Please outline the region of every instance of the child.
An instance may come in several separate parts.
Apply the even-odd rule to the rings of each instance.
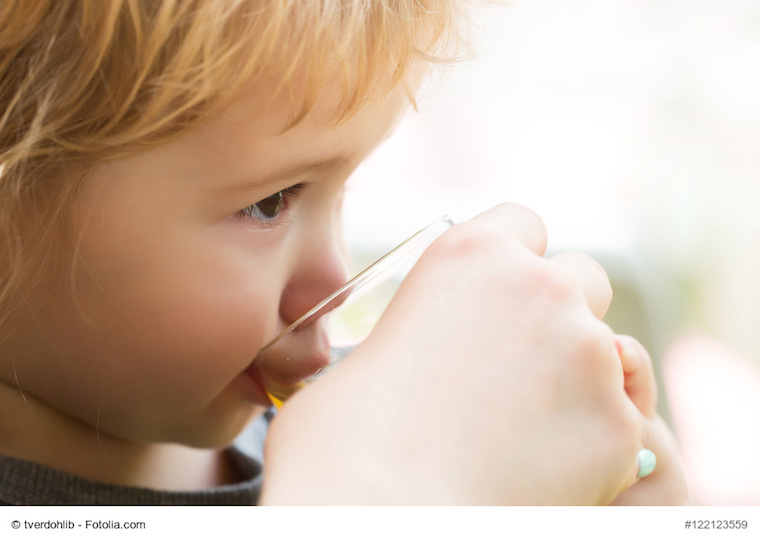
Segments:
[[[347,279],[339,233],[342,187],[351,172],[394,127],[428,63],[456,36],[457,5],[444,1],[266,1],[17,0],[0,7],[2,271],[0,277],[0,502],[19,504],[226,504],[259,502],[262,480],[261,447],[272,412],[251,359],[270,338]],[[339,370],[296,395],[276,416],[267,440],[266,502],[609,503],[636,481],[636,451],[643,446],[670,457],[649,432],[651,414],[624,392],[622,363],[611,331],[599,320],[610,300],[609,284],[597,265],[579,254],[542,260],[546,237],[539,219],[522,207],[502,206],[448,232],[425,254],[372,336]],[[668,494],[673,483],[656,483],[652,495]]]

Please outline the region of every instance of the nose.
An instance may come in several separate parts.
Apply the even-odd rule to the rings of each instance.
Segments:
[[[339,220],[311,226],[304,233],[297,244],[293,270],[280,299],[280,317],[288,324],[301,317],[314,306],[348,281],[348,255],[343,239],[342,228]]]

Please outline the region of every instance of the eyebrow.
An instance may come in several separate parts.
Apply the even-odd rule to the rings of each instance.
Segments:
[[[227,186],[213,188],[213,192],[222,193],[241,192],[264,188],[270,185],[276,185],[284,180],[337,167],[347,163],[348,159],[342,156],[337,156],[326,160],[305,162],[297,165],[288,167],[258,179]]]

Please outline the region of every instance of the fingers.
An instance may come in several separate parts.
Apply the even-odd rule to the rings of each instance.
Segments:
[[[545,226],[541,218],[534,212],[528,208],[518,204],[506,203],[490,209],[478,215],[469,221],[469,225],[475,225],[496,228],[500,233],[507,231],[516,239],[533,252],[541,256],[546,252],[547,234]]]
[[[632,337],[625,335],[615,335],[615,341],[616,347],[619,355],[624,376],[624,389],[634,407],[638,410],[642,421],[642,446],[648,448],[654,452],[659,462],[654,474],[647,478],[657,479],[664,468],[661,464],[662,448],[660,444],[662,430],[652,430],[659,424],[656,410],[657,390],[652,361],[650,356],[641,343]],[[626,492],[624,497],[618,499],[615,504],[634,504],[639,490]],[[627,488],[631,488],[639,482],[637,461],[629,477]]]
[[[613,292],[607,274],[601,266],[590,257],[580,252],[567,252],[549,258],[549,262],[559,267],[563,273],[575,280],[580,287],[582,292],[591,311],[596,317],[601,319],[606,313],[612,300]]]
[[[633,337],[622,335],[616,335],[615,340],[618,352],[621,360],[624,376],[624,384],[626,393],[639,411],[648,418],[653,419],[656,414],[657,389],[652,360],[646,349]]]
[[[506,203],[485,211],[469,221],[454,227],[451,233],[441,236],[453,243],[458,243],[457,247],[452,253],[464,254],[470,247],[468,245],[476,239],[481,248],[485,238],[491,237],[492,241],[491,257],[497,257],[497,253],[503,253],[506,247],[503,243],[506,238],[521,245],[538,256],[544,256],[547,244],[547,233],[544,223],[535,212],[519,204]],[[612,299],[612,289],[604,269],[587,255],[576,252],[568,252],[547,259],[578,287],[593,315],[600,319],[606,314]]]
[[[691,505],[688,486],[680,455],[675,437],[665,423],[658,415],[651,419],[645,417],[642,421],[644,446],[652,451],[656,457],[656,466],[653,472],[645,478],[639,478],[633,473],[625,490],[614,500],[613,505],[643,505],[647,506],[670,505]],[[634,470],[638,470],[637,462]]]

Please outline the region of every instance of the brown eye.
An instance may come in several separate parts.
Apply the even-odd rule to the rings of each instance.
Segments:
[[[280,192],[268,197],[255,204],[255,205],[259,210],[261,214],[270,219],[276,217],[282,209],[284,202],[283,192]]]
[[[242,210],[241,213],[246,216],[260,220],[271,220],[277,217],[283,209],[285,200],[282,190]]]
[[[300,193],[305,190],[309,183],[304,182],[288,187],[253,204],[238,212],[238,216],[243,219],[249,219],[260,222],[267,223],[273,223],[282,219],[289,211],[291,204],[295,203]]]

